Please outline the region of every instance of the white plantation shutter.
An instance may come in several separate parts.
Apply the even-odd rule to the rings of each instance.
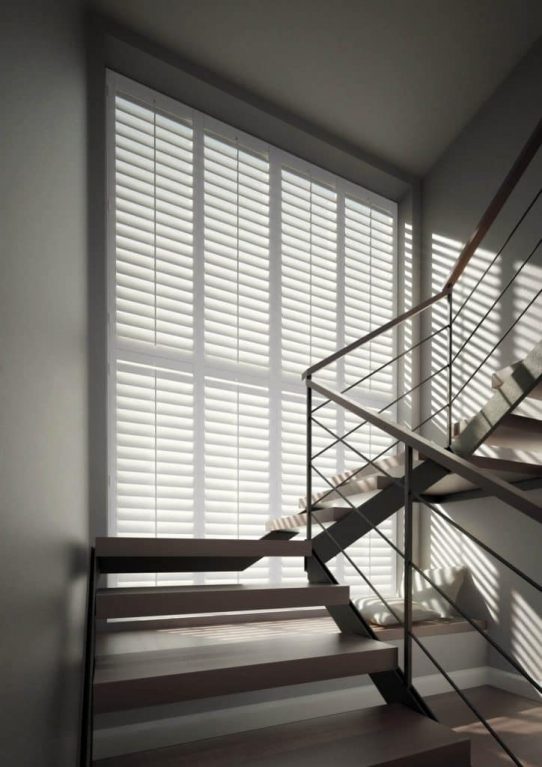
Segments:
[[[114,520],[116,534],[140,537],[194,537],[193,494],[194,474],[193,467],[193,384],[191,376],[142,366],[136,366],[119,362],[117,369],[116,394],[116,512]],[[136,574],[119,576],[119,585],[163,585],[190,579],[184,574],[175,576],[173,580],[167,575]]]
[[[297,512],[299,498],[305,495],[305,390],[300,378],[302,370],[395,314],[395,206],[343,180],[122,77],[109,74],[109,246],[110,476],[110,530],[114,535],[261,538],[268,517]],[[392,336],[371,345],[365,356],[330,368],[321,375],[332,386],[342,386],[371,370],[395,350]],[[351,549],[380,586],[395,579],[394,555],[370,535]],[[268,559],[242,573],[242,581],[304,580],[302,561]],[[232,581],[232,574],[172,574],[121,576],[118,583],[131,584]],[[361,460],[340,444],[322,454],[315,463],[326,478],[359,464]],[[367,404],[378,409],[394,398],[394,375],[375,375]],[[373,456],[385,448],[387,438],[367,427],[352,436],[352,444]],[[332,431],[342,433],[351,426],[351,417],[330,406],[320,409],[317,418]],[[332,439],[323,427],[313,426],[313,453],[321,451]],[[338,577],[354,578],[344,561],[334,564]],[[313,478],[314,491],[327,489],[324,479]],[[388,521],[386,531],[394,537],[394,521]]]
[[[204,211],[205,263],[205,349],[208,357],[249,366],[267,366],[269,342],[269,166],[267,158],[242,149],[237,145],[206,133],[204,137]]]
[[[193,154],[192,127],[184,121],[175,120],[117,95],[115,107],[116,320],[118,337],[188,352],[192,349],[192,268],[193,246],[192,222]]]
[[[281,177],[281,234],[282,362],[284,371],[299,376],[309,365],[330,354],[337,349],[337,195],[335,190],[283,167]],[[331,369],[322,374],[324,378],[329,377]]]
[[[270,515],[269,493],[269,399],[267,391],[259,388],[235,385],[225,381],[210,380],[205,383],[205,537],[261,538],[265,529],[265,524]],[[249,570],[243,578],[245,582],[270,581],[269,561],[263,560]],[[232,574],[213,574],[212,580],[232,580]]]
[[[395,289],[393,280],[395,253],[395,222],[392,216],[347,195],[345,201],[345,288],[344,309],[345,343],[349,343],[390,321],[396,313]],[[349,385],[366,376],[372,371],[382,366],[394,356],[394,337],[391,332],[380,336],[347,357],[345,365],[345,383]],[[369,378],[362,385],[376,395],[384,396],[386,402],[391,401],[396,377],[395,366],[389,365]],[[367,299],[370,303],[370,311],[367,311]]]

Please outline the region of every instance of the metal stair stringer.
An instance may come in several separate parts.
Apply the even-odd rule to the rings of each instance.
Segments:
[[[374,526],[380,524],[404,506],[404,491],[401,485],[393,483],[370,498],[343,518],[321,532],[312,539],[313,552],[321,562],[325,563],[372,530]],[[445,476],[449,474],[449,470],[430,460],[425,460],[412,470],[412,491],[421,495],[426,490]],[[317,518],[318,510],[316,509],[311,513]],[[402,477],[397,477],[401,483]]]
[[[407,685],[403,671],[397,667],[392,670],[376,672],[369,675],[373,683],[387,704],[401,704],[436,721],[435,716],[423,698],[412,685]],[[362,636],[378,640],[379,638],[362,616],[351,601],[347,604],[331,605],[326,607],[330,615],[342,633],[347,634],[358,634]],[[314,552],[307,560],[306,565],[308,579],[310,583],[338,584],[337,579]]]

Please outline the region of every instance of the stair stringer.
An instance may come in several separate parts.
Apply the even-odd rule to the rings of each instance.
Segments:
[[[515,366],[514,370],[502,383],[478,413],[471,418],[463,430],[453,441],[451,447],[452,451],[458,455],[465,457],[472,455],[488,438],[506,416],[512,413],[518,406],[542,380],[542,342],[538,342],[525,358]]]
[[[341,553],[343,549],[351,545],[404,506],[404,491],[402,486],[394,483],[383,489],[344,517],[314,537],[312,541],[313,552],[323,564]],[[426,490],[442,478],[449,474],[449,470],[429,460],[426,460],[412,470],[412,491],[421,495]],[[316,528],[318,522],[313,522],[313,527]],[[400,483],[404,477],[397,477]],[[314,510],[313,514],[317,516],[318,510]],[[359,512],[368,520],[364,519]]]
[[[404,705],[436,721],[436,718],[428,705],[412,685],[407,686],[403,671],[398,667],[392,670],[369,674],[370,678],[387,704],[398,703]],[[351,601],[347,604],[327,606],[327,610],[341,632],[347,634],[358,634],[362,636],[378,640],[379,638],[364,619]],[[307,561],[307,575],[310,583],[319,583],[338,584],[337,580],[327,567],[314,553]]]

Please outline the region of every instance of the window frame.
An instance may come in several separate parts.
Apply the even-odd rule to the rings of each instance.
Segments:
[[[204,357],[204,304],[203,213],[202,206],[194,205],[194,251],[202,256],[193,260],[194,300],[194,341],[191,359],[172,349],[170,354],[159,350],[146,353],[128,339],[119,340],[116,333],[115,218],[115,96],[123,95],[149,109],[150,105],[175,117],[192,122],[194,130],[194,168],[203,163],[203,130],[208,130],[230,141],[240,140],[243,146],[268,156],[270,177],[270,233],[275,229],[275,236],[270,236],[271,245],[269,264],[269,302],[270,324],[268,368],[243,371],[242,384],[264,386],[268,389],[270,412],[280,412],[283,391],[293,395],[305,395],[304,383],[283,372],[279,363],[281,354],[281,321],[280,194],[273,204],[271,199],[280,187],[280,176],[282,167],[306,176],[317,182],[335,187],[337,195],[337,281],[338,288],[337,319],[337,348],[345,345],[344,279],[345,253],[343,240],[346,196],[350,196],[371,207],[380,209],[393,218],[393,312],[397,313],[399,302],[398,203],[359,186],[338,175],[257,138],[120,74],[108,69],[106,73],[106,244],[107,362],[107,468],[108,472],[107,523],[108,535],[116,535],[116,394],[115,377],[117,360],[138,364],[162,365],[174,371],[193,374],[195,396],[198,381],[201,385],[207,378],[236,379],[239,368],[235,363],[212,361]],[[270,437],[270,475],[280,480],[280,429],[274,430],[272,425]],[[270,509],[280,509],[281,482],[271,482]],[[203,173],[196,170],[194,174],[194,198],[203,194]],[[195,460],[194,487],[203,486],[203,467]],[[377,397],[369,395],[363,402],[369,406],[386,404]],[[399,339],[396,333],[393,339],[393,355],[397,353]],[[399,534],[400,515],[397,515],[396,541]],[[195,421],[194,433],[204,425]],[[399,568],[396,563],[394,568],[396,580]]]

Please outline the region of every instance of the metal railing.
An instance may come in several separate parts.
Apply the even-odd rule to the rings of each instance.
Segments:
[[[474,254],[542,143],[542,121],[540,121],[462,251],[443,289],[433,296],[310,367],[303,375],[307,393],[306,424],[307,428],[306,499],[307,537],[313,540],[313,548],[317,551],[319,542],[326,541],[327,558],[342,554],[369,588],[403,627],[404,667],[404,685],[412,688],[412,644],[416,644],[443,676],[512,761],[521,767],[522,763],[418,637],[412,626],[412,585],[414,573],[432,588],[527,682],[542,695],[542,686],[523,665],[460,607],[414,560],[414,527],[413,504],[417,503],[476,545],[533,589],[542,591],[540,584],[441,510],[424,493],[432,483],[429,478],[426,487],[418,483],[416,469],[423,461],[416,461],[416,455],[443,471],[440,476],[450,473],[538,521],[542,521],[542,509],[524,491],[451,451],[454,403],[498,347],[525,315],[542,291],[538,290],[482,360],[454,391],[454,365],[471,343],[485,321],[539,249],[542,241],[538,242],[483,315],[479,317],[458,349],[454,349],[454,324],[470,302],[541,196],[542,189],[538,191],[512,228],[495,256],[484,270],[455,313],[453,309],[454,288]],[[354,561],[335,532],[336,525],[327,526],[320,520],[317,506],[334,494],[342,500],[352,515],[362,523],[360,529],[372,531],[387,544],[404,563],[404,615],[400,616]],[[342,364],[349,354],[425,313],[446,300],[446,320],[437,328],[339,392],[313,379],[315,375],[334,363]],[[421,348],[440,339],[446,333],[446,361],[430,374],[377,411],[364,406],[347,395],[375,375]],[[365,503],[354,503],[346,486],[369,468],[387,479],[389,485],[400,490],[399,505],[390,507],[390,514],[404,508],[404,541],[403,550],[385,534],[364,510]],[[408,427],[386,417],[383,413],[443,374],[445,377],[446,402],[414,427]],[[332,483],[314,462],[336,445],[341,445],[363,461],[362,465],[339,482]],[[368,424],[390,438],[391,443],[376,456],[369,456],[351,442],[351,437]],[[329,406],[341,408],[360,421],[341,436],[324,423],[318,412]],[[441,446],[420,435],[418,430],[444,412],[446,416],[446,447]],[[389,472],[382,457],[401,446],[404,454],[404,468],[401,477]],[[332,442],[313,453],[313,426],[330,435]],[[327,489],[319,494],[317,505],[313,500],[313,474],[317,475]],[[313,524],[318,524],[319,532],[314,536]]]

